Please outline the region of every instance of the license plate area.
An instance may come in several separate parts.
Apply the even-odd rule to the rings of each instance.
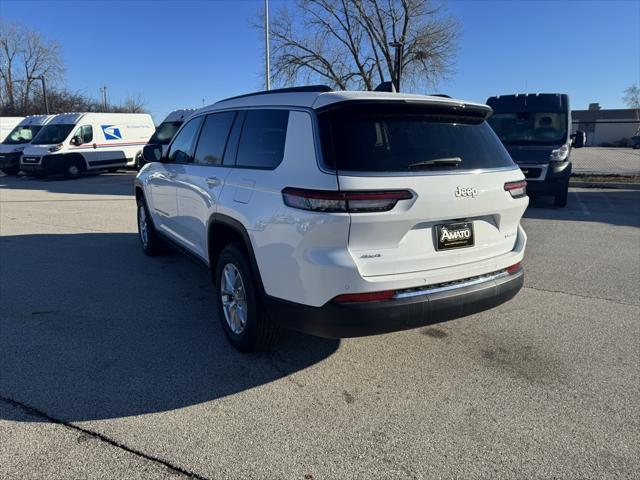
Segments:
[[[470,247],[474,246],[474,235],[473,222],[455,222],[451,223],[436,225],[435,229],[436,239],[436,250],[439,251]]]
[[[39,163],[40,158],[38,157],[23,157],[22,160],[23,163],[29,163],[34,164]]]

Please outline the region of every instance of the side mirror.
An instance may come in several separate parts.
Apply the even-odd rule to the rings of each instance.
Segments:
[[[75,146],[82,145],[82,139],[80,136],[76,136],[72,138],[70,142],[73,145],[77,145]]]
[[[162,155],[162,145],[154,144],[148,144],[143,147],[142,156],[145,163],[157,162],[161,162],[163,160]]]
[[[586,142],[586,132],[577,130],[573,136],[572,143],[572,147],[575,148],[581,148],[585,146]]]

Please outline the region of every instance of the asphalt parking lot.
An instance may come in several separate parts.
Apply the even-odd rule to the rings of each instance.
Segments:
[[[143,255],[138,245],[131,173],[88,176],[75,181],[0,177],[0,478],[179,478],[188,475],[206,479],[284,478],[289,479],[396,478],[640,478],[640,190],[571,189],[568,208],[554,210],[550,199],[539,199],[530,207],[523,222],[530,239],[525,261],[526,286],[515,299],[492,311],[426,328],[360,339],[330,340],[285,333],[271,354],[243,355],[229,347],[215,316],[208,272],[177,252],[154,260]]]

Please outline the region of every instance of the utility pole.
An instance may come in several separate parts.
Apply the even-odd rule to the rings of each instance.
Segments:
[[[403,58],[404,41],[395,41],[388,44],[391,47],[395,48],[395,63],[396,77],[393,81],[394,87],[396,92],[400,92],[400,86],[402,70]]]
[[[102,95],[103,106],[104,112],[107,112],[107,108],[108,104],[107,99],[107,86],[105,85],[99,89]]]
[[[269,91],[270,89],[270,51],[269,42],[270,44],[269,35],[269,21],[268,4],[268,0],[265,0],[265,13],[264,18],[265,40],[265,68],[266,90]]]
[[[48,116],[49,112],[49,107],[47,94],[45,77],[42,75],[43,76],[33,77],[28,77],[29,80],[40,80],[42,83],[43,97],[45,108],[45,112]]]

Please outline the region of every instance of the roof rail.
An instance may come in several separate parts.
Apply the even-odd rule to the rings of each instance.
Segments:
[[[314,92],[321,93],[333,91],[333,89],[326,85],[311,85],[309,86],[304,86],[284,88],[260,91],[236,96],[227,98],[220,100],[217,103],[251,96],[267,94],[286,93]]]

